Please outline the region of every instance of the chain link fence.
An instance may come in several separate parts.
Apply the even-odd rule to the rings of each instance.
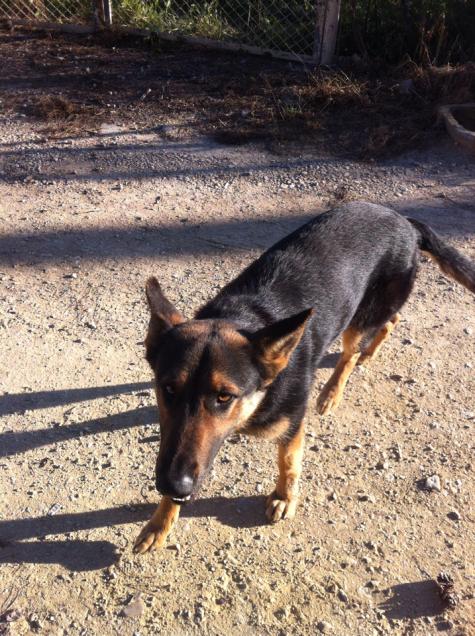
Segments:
[[[85,24],[91,21],[92,15],[92,3],[83,0],[0,0],[0,17],[8,20],[34,24],[39,23],[50,23],[65,24],[70,23]]]
[[[254,53],[269,52],[277,56],[306,60],[322,61],[319,45],[328,16],[327,5],[339,5],[339,0],[0,0],[0,17],[23,23],[43,23],[89,25],[93,28],[135,29],[156,32],[171,39],[188,39],[216,45],[220,48],[244,49]]]

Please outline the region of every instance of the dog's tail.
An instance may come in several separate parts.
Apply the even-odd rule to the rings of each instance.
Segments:
[[[455,249],[447,244],[428,226],[421,222],[411,218],[407,219],[416,229],[419,235],[419,239],[418,243],[421,250],[429,255],[434,260],[435,260],[444,273],[458,282],[474,293],[475,293],[475,263],[471,261]]]

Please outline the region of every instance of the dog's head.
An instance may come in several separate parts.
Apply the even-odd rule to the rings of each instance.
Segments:
[[[154,372],[156,393],[160,417],[161,440],[156,469],[157,490],[178,502],[186,501],[197,491],[224,439],[231,433],[244,427],[264,398],[269,386],[287,365],[291,355],[301,338],[312,310],[308,310],[252,333],[240,331],[234,323],[221,319],[187,321],[165,297],[157,280],[151,277],[147,282],[146,290],[150,313],[150,323],[145,341],[146,357]]]

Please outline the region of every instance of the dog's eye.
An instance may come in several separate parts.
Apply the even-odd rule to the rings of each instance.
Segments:
[[[216,400],[218,404],[223,405],[229,404],[235,397],[235,396],[229,393],[224,392],[217,394]]]

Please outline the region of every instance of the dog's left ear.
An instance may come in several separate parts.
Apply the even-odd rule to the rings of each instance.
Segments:
[[[147,336],[145,337],[146,359],[153,368],[160,336],[166,331],[179,324],[183,323],[185,319],[165,296],[156,277],[150,277],[146,283],[146,295],[150,311],[150,318]]]
[[[287,365],[291,355],[298,344],[304,332],[307,321],[314,312],[311,308],[297,314],[274,323],[255,332],[251,337],[251,341],[254,345],[257,355],[258,360],[264,372],[264,381],[266,385],[270,384]]]

